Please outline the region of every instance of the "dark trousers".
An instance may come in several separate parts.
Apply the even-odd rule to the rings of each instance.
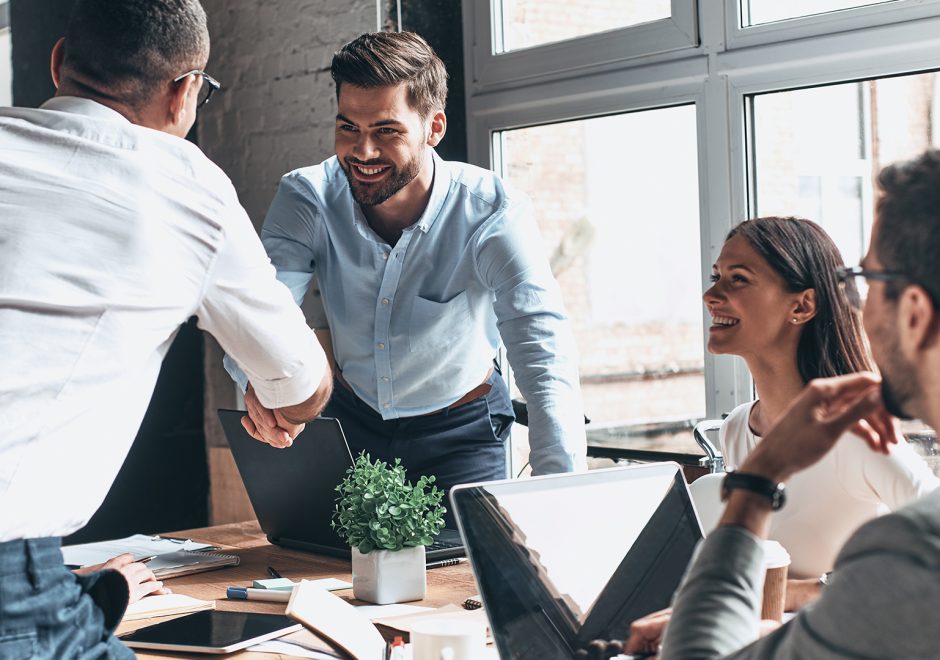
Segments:
[[[128,587],[122,575],[113,569],[86,576],[77,576],[65,567],[60,549],[61,541],[58,537],[0,542],[0,659],[53,658],[59,660],[112,658],[133,659],[135,654],[111,634],[122,618],[128,599]]]
[[[331,399],[322,416],[338,418],[355,459],[361,451],[367,452],[373,460],[380,459],[390,463],[399,457],[412,483],[423,475],[434,475],[436,486],[446,491],[458,484],[507,478],[506,441],[514,418],[507,388],[500,374],[494,369],[487,382],[492,386],[488,394],[453,409],[427,415],[386,420],[342,384],[336,381]],[[457,527],[448,501],[445,522],[447,527]]]

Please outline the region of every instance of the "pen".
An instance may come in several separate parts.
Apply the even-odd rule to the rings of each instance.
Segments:
[[[135,560],[135,561],[139,563],[147,563],[153,560],[158,556],[156,555],[151,555]]]
[[[267,570],[269,574],[273,578],[280,579],[284,578],[283,577],[277,570],[270,566],[269,567],[268,565]]]
[[[430,569],[455,565],[462,563],[467,560],[464,558],[453,558],[432,562],[426,563],[426,569]]]
[[[280,591],[231,586],[227,588],[227,598],[234,600],[253,600],[279,602],[286,602],[290,600],[293,591]]]

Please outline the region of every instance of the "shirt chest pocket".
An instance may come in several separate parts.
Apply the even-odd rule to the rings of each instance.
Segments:
[[[449,346],[468,333],[472,325],[472,317],[466,291],[462,291],[446,302],[439,302],[419,296],[415,296],[409,327],[409,342],[411,352],[439,349]]]

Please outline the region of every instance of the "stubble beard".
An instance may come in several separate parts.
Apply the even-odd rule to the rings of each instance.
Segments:
[[[414,180],[420,172],[420,156],[416,156],[410,160],[401,168],[392,165],[390,175],[381,182],[374,184],[366,184],[356,179],[351,171],[353,164],[346,162],[342,162],[342,168],[347,178],[354,200],[361,206],[378,206],[386,201]],[[368,166],[368,163],[356,163],[362,166]]]
[[[912,365],[906,363],[902,356],[896,339],[892,338],[887,348],[885,358],[885,364],[878,365],[882,375],[881,390],[883,402],[888,412],[894,416],[906,420],[912,419],[916,416],[910,411],[910,404],[917,390],[915,372]]]

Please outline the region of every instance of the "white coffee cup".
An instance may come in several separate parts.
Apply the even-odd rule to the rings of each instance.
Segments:
[[[485,649],[486,637],[485,625],[480,621],[449,619],[434,619],[436,620],[417,623],[412,627],[410,635],[413,660],[480,660]]]

